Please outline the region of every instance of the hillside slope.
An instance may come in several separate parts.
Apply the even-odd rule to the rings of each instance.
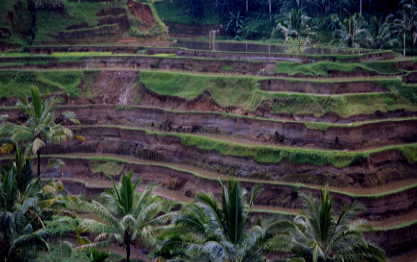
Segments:
[[[133,1],[115,1],[111,3],[101,0],[47,0],[43,1],[23,0],[4,0],[0,5],[0,42],[3,46],[12,45],[67,43],[76,43],[116,42],[121,39],[134,37],[139,38],[160,38],[166,35],[167,29],[154,10],[152,4]]]

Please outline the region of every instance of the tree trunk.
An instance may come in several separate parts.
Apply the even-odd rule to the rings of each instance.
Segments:
[[[129,232],[128,230],[130,229],[126,229],[125,232],[124,237],[124,241],[126,253],[126,262],[130,262],[131,245],[131,241]]]
[[[31,14],[31,20],[30,39],[30,44],[32,44],[35,38],[37,29],[36,27],[37,23],[37,9],[35,4],[33,0],[27,0],[27,3],[28,9]]]
[[[40,163],[40,150],[38,150],[37,153],[37,175],[39,179],[41,178]]]
[[[269,0],[269,11],[270,19],[272,22],[272,0]]]
[[[406,33],[404,30],[403,35],[403,56],[406,56]]]

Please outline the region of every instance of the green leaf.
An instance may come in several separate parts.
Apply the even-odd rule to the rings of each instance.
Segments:
[[[32,102],[33,107],[36,118],[40,118],[42,113],[42,102],[40,92],[38,88],[37,87],[33,87],[31,90]]]

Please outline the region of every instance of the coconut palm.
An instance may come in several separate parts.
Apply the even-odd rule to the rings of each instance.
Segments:
[[[154,233],[160,224],[165,222],[165,215],[160,214],[168,209],[167,203],[152,195],[152,188],[147,188],[142,192],[137,192],[139,182],[134,183],[132,180],[132,172],[122,176],[118,185],[114,185],[112,191],[103,193],[101,202],[93,201],[87,205],[88,209],[94,212],[99,220],[89,219],[82,220],[82,227],[98,235],[94,243],[86,245],[85,247],[108,245],[114,242],[121,244],[125,247],[126,255],[126,261],[130,262],[131,250],[131,246],[135,241],[140,240],[144,241],[143,244],[154,245]]]
[[[361,38],[359,39],[360,45],[365,47],[370,48],[380,49],[393,47],[399,43],[394,28],[393,15],[390,15],[383,19],[379,19],[376,17],[370,17],[369,30],[365,31]]]
[[[403,55],[406,56],[407,41],[407,37],[410,37],[414,46],[417,42],[417,3],[413,0],[401,0],[402,9],[399,14],[399,17],[394,20],[394,24],[396,29],[396,32],[402,35],[403,41]]]
[[[255,194],[248,194],[237,182],[233,181],[227,184],[222,186],[223,190],[221,205],[219,204],[213,196],[208,194],[199,194],[194,202],[186,206],[175,219],[172,227],[168,228],[163,235],[165,239],[156,252],[156,256],[167,258],[172,261],[246,262],[250,262],[265,261],[265,254],[273,245],[277,249],[283,248],[283,246],[278,246],[280,236],[289,226],[289,222],[283,221],[265,221],[261,224],[249,227],[249,211],[253,203]]]
[[[358,213],[362,209],[354,204],[349,205],[336,214],[328,190],[322,190],[321,195],[321,199],[316,199],[312,197],[305,197],[305,206],[304,213],[294,218],[292,234],[292,249],[295,254],[303,258],[307,261],[333,262],[342,261],[346,262],[367,261],[385,261],[385,256],[383,251],[364,239],[363,232],[369,228],[365,221],[357,219]]]
[[[20,144],[24,143],[28,144],[32,154],[37,156],[37,174],[40,178],[40,162],[41,148],[45,146],[47,142],[60,143],[73,136],[71,130],[59,124],[57,124],[53,110],[54,100],[50,99],[42,100],[39,89],[35,87],[31,89],[31,98],[30,100],[26,97],[22,99],[19,104],[19,108],[27,115],[28,119],[26,122],[20,125],[12,123],[4,123],[0,129],[0,134],[9,136],[12,141]],[[70,112],[63,116],[68,116],[69,120],[75,123],[79,123]]]
[[[342,43],[347,45],[349,47],[360,47],[360,41],[365,38],[369,35],[369,33],[366,28],[367,24],[363,17],[359,14],[355,14],[347,18],[342,21],[341,22],[337,16],[333,16],[333,18],[338,20],[339,25],[339,29],[335,31],[335,33]]]

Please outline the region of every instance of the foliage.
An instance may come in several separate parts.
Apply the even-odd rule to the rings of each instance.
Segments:
[[[302,257],[307,261],[311,261],[315,262],[322,261],[385,261],[385,256],[383,251],[364,239],[363,232],[369,229],[366,221],[356,219],[359,213],[362,209],[354,203],[344,207],[341,211],[336,214],[328,190],[322,190],[320,200],[310,196],[305,197],[304,201],[305,205],[304,214],[295,217],[293,221],[294,228],[291,232],[292,251],[298,256]]]
[[[131,245],[140,239],[145,244],[154,245],[154,234],[160,224],[166,222],[166,215],[159,215],[163,212],[169,210],[167,203],[162,201],[152,194],[152,189],[147,188],[142,192],[138,192],[137,189],[139,182],[132,182],[132,172],[121,177],[119,183],[113,186],[113,189],[109,192],[102,193],[102,201],[100,202],[94,200],[87,204],[88,209],[95,213],[99,220],[85,219],[82,223],[82,227],[87,230],[98,234],[94,243],[88,244],[84,247],[92,247],[106,245],[115,242],[122,244],[126,250],[126,258],[129,262],[131,250]]]
[[[226,185],[222,185],[222,194],[221,203],[218,203],[212,195],[200,193],[194,202],[185,206],[178,214],[175,218],[171,227],[166,228],[163,234],[164,240],[154,256],[172,259],[184,259],[187,261],[196,260],[200,261],[221,262],[231,261],[236,262],[248,262],[265,261],[264,256],[272,242],[277,243],[280,234],[284,234],[289,224],[285,221],[270,221],[250,227],[249,216],[249,211],[256,196],[256,189],[249,194],[235,181],[231,181]]]
[[[286,18],[282,21],[278,21],[276,26],[275,31],[280,31],[284,34],[286,42],[291,37],[297,39],[299,48],[304,44],[308,43],[313,32],[312,24],[310,22],[311,18],[307,16],[303,13],[302,9],[292,9]],[[274,30],[271,34],[274,35]]]
[[[60,143],[72,137],[72,131],[69,129],[57,123],[54,115],[53,108],[54,103],[53,99],[42,100],[40,92],[36,86],[31,89],[31,100],[29,101],[28,97],[22,98],[18,106],[27,117],[27,121],[23,124],[7,123],[0,128],[0,133],[4,134],[17,143],[26,143],[31,150],[32,154],[37,156],[37,163],[38,177],[40,177],[40,150],[45,146],[47,142]],[[76,123],[77,119],[70,118],[69,120]]]
[[[391,89],[391,93],[366,93],[358,95],[352,94],[329,96],[324,96],[309,94],[280,93],[266,92],[260,89],[258,79],[253,77],[215,76],[196,74],[186,74],[163,72],[142,72],[140,81],[146,88],[160,95],[180,97],[189,100],[196,99],[199,95],[210,94],[216,103],[226,109],[230,107],[238,107],[250,112],[256,112],[264,104],[269,104],[271,112],[299,115],[314,114],[317,118],[327,113],[332,112],[344,117],[360,114],[371,114],[377,111],[385,112],[402,108],[413,110],[415,102],[411,98],[415,97],[417,90],[415,85],[387,82],[387,87]],[[308,64],[301,64],[289,62],[280,62],[277,66],[277,72],[285,74],[295,74],[307,76],[327,76],[329,71],[336,72],[349,72],[357,70],[390,74],[402,72],[395,65],[396,61],[377,61],[379,62],[358,63],[320,62]]]

